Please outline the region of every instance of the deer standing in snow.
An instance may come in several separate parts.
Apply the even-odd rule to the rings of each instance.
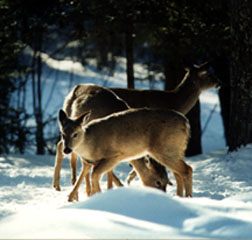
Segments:
[[[175,177],[177,185],[177,195],[182,197],[184,193],[188,197],[192,196],[192,168],[184,162],[184,153],[186,149],[190,130],[189,124],[187,118],[183,115],[177,112],[171,110],[142,108],[140,109],[131,109],[109,115],[109,116],[91,121],[83,126],[83,122],[89,117],[89,113],[85,113],[80,117],[74,120],[67,117],[66,113],[61,109],[59,113],[59,122],[65,148],[69,152],[73,151],[81,156],[83,162],[93,165],[91,195],[101,191],[99,181],[104,173],[111,171],[117,164],[124,160],[130,161],[146,155],[147,154],[172,171]],[[82,168],[81,173],[68,200],[73,201],[76,197],[79,187],[89,170],[88,168]]]
[[[209,63],[205,63],[199,66],[195,65],[186,69],[186,73],[183,79],[179,85],[173,90],[168,91],[152,90],[127,89],[121,88],[110,88],[115,94],[126,102],[132,108],[144,108],[142,107],[157,108],[172,109],[184,114],[185,115],[193,108],[197,101],[202,91],[208,90],[212,88],[220,88],[220,81],[214,76],[209,71]],[[136,175],[136,171],[135,173],[134,168],[129,175],[128,184]]]
[[[205,63],[199,66],[195,65],[190,68],[187,68],[183,79],[174,90],[167,91],[153,90],[130,89],[120,88],[110,88],[117,96],[125,101],[132,108],[144,108],[142,107],[157,108],[172,109],[184,114],[188,113],[196,103],[200,95],[203,91],[208,90],[212,88],[218,88],[220,85],[220,81],[208,71],[209,67],[209,63]]]
[[[85,113],[90,112],[89,117],[82,123],[85,124],[92,120],[106,116],[110,114],[128,109],[128,105],[122,100],[117,97],[113,92],[108,89],[90,84],[83,84],[79,85],[76,85],[66,98],[63,107],[64,111],[69,118],[76,119]],[[167,184],[171,184],[169,180],[165,169],[154,161],[146,158],[130,162],[138,173],[140,178],[145,186],[155,187],[165,191]],[[64,134],[63,139],[58,142],[55,164],[53,184],[56,190],[60,190],[60,170],[63,162],[64,154],[70,154],[70,161],[72,172],[72,184],[74,185],[76,181],[77,155],[74,151],[70,150],[64,143]],[[110,171],[108,174],[108,188],[112,188],[112,181],[118,186],[122,185],[119,179]],[[89,175],[87,174],[85,179],[86,181],[86,192],[89,197],[90,194],[90,188]],[[85,169],[89,169],[93,166],[82,160]]]
[[[148,90],[125,89],[119,88],[111,88],[119,97],[127,102],[129,106],[135,108],[144,107],[148,107],[169,109],[173,109],[186,115],[193,107],[197,101],[201,92],[212,88],[216,88],[220,86],[220,82],[208,71],[209,67],[208,62],[199,66],[195,65],[189,69],[187,71],[182,81],[175,89],[170,91]],[[63,155],[62,141],[59,141],[57,148],[57,153],[55,166],[54,183],[55,190],[60,190],[59,183],[59,178]],[[85,97],[85,94],[89,95],[92,89],[83,85],[78,85],[78,91],[76,95],[69,94],[67,98],[73,96],[73,99],[83,96]],[[76,177],[77,157],[75,154],[71,154],[72,182],[74,184]],[[130,174],[129,173],[128,184],[136,175],[134,168]],[[161,175],[165,176],[165,169],[160,166],[156,166]],[[155,181],[155,185],[160,185],[164,188],[162,183],[166,182],[165,177],[162,177],[163,181]],[[134,161],[136,165],[141,165],[145,166],[144,162],[138,161],[139,162]],[[155,162],[150,159],[151,163],[153,163],[148,165],[153,168]],[[112,104],[107,101],[101,101],[102,104]],[[89,179],[87,175],[86,179],[86,183],[89,183]],[[67,105],[69,101],[66,99],[64,106]],[[107,113],[109,114],[113,112],[113,108]],[[65,112],[70,116],[68,111]],[[171,184],[168,179],[167,183]],[[70,100],[69,106],[72,104]],[[107,183],[110,187],[111,184]],[[105,116],[106,114],[99,116]],[[96,86],[98,88],[102,88],[97,86]]]

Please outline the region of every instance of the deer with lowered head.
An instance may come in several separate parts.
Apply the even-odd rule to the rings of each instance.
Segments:
[[[110,114],[128,109],[128,105],[122,100],[117,97],[113,92],[108,89],[90,84],[81,84],[75,86],[65,99],[63,107],[65,113],[68,118],[77,119],[85,113],[90,112],[89,117],[81,124],[87,124],[89,121],[106,116]],[[165,191],[167,184],[171,184],[168,178],[166,170],[162,166],[151,159],[146,158],[138,160],[131,161],[131,165],[134,167],[144,185],[161,189],[161,190]],[[64,156],[64,154],[70,154],[70,161],[72,172],[72,184],[74,185],[76,181],[77,153],[68,147],[69,142],[64,140],[64,135],[62,135],[62,139],[58,143],[55,163],[53,184],[56,190],[60,190],[60,171]],[[118,179],[111,170],[108,174],[108,188],[112,188],[112,181],[118,186],[122,185],[119,179]],[[85,178],[86,184],[86,192],[89,197],[91,187],[90,189],[89,175],[87,174]],[[93,166],[82,160],[83,168],[89,169]],[[66,131],[74,131],[74,124],[69,124],[69,125],[63,129],[69,129]]]
[[[122,88],[110,88],[117,96],[126,101],[128,105],[132,108],[143,108],[141,107],[157,108],[172,109],[177,111],[186,115],[195,105],[200,95],[203,91],[208,90],[212,88],[219,88],[221,83],[214,75],[210,73],[209,68],[209,63],[207,62],[201,65],[194,65],[190,68],[186,68],[186,72],[183,79],[174,90],[167,91],[153,90],[126,89]],[[137,175],[133,169],[128,178],[128,183]]]
[[[185,189],[185,196],[189,197],[192,196],[192,168],[184,162],[184,155],[187,145],[190,129],[188,119],[183,115],[173,110],[139,108],[141,109],[131,109],[109,115],[109,116],[90,121],[88,124],[83,124],[91,113],[86,113],[74,120],[69,118],[63,110],[59,110],[59,122],[65,148],[68,152],[73,151],[81,157],[83,162],[88,164],[93,165],[92,176],[91,195],[101,191],[99,181],[104,173],[111,171],[118,163],[125,160],[129,161],[148,155],[152,157],[158,162],[172,171],[175,177],[177,185],[177,195],[182,197]],[[82,168],[81,173],[70,195],[68,200],[71,201],[75,199],[79,188],[89,169]]]
[[[202,91],[219,87],[220,83],[209,71],[209,64],[206,63],[199,66],[195,65],[187,69],[184,77],[180,84],[175,89],[170,91],[148,90],[125,89],[121,88],[111,88],[119,97],[127,102],[129,106],[134,108],[145,107],[172,109],[182,112],[183,114],[187,114],[193,107],[197,101]],[[59,173],[63,157],[62,140],[58,143],[54,179],[54,185],[57,190],[59,190]],[[64,104],[65,108],[67,105],[72,106],[72,102],[74,102],[76,98],[84,97],[90,93],[94,87],[90,88],[83,85],[78,85],[78,90],[79,94],[69,94]],[[76,178],[76,168],[77,158],[75,154],[71,154],[71,164],[73,180],[72,181],[74,185]],[[128,184],[136,175],[134,168],[130,174],[129,173]],[[157,164],[158,173],[159,171],[164,176],[166,170]],[[134,161],[136,165],[144,165],[144,161]],[[166,181],[156,181],[155,185],[161,185]],[[150,166],[154,166],[156,162],[150,159],[151,163]],[[104,103],[112,104],[107,101],[100,101]],[[86,182],[88,183],[89,179],[87,175]],[[68,101],[67,99],[71,98],[74,100]],[[113,110],[113,106],[111,110],[108,114],[110,114]],[[70,116],[69,111],[65,112]],[[160,178],[165,180],[165,177]],[[169,180],[167,183],[171,184]],[[102,88],[97,86],[96,86],[98,88]],[[105,114],[100,116],[105,116]]]

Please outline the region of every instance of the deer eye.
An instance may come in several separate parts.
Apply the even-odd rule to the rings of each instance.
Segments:
[[[76,133],[74,133],[73,136],[73,138],[77,138],[78,134]]]

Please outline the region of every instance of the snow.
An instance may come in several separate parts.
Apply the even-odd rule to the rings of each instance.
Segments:
[[[214,150],[223,148],[226,144],[224,136],[223,127],[223,123],[220,114],[220,108],[219,99],[217,94],[217,90],[213,89],[212,89],[202,93],[200,96],[201,114],[202,139],[202,149],[203,153],[205,153],[210,152]],[[207,130],[210,129],[209,131]]]
[[[174,238],[251,238],[252,220],[252,181],[251,174],[252,164],[251,160],[252,144],[239,149],[239,151],[227,154],[225,149],[185,159],[194,168],[194,198],[180,198],[176,196],[176,185],[169,187],[166,193],[154,189],[143,187],[137,178],[131,186],[127,186],[106,191],[106,178],[101,179],[103,192],[87,199],[84,193],[84,183],[81,189],[79,202],[67,203],[67,196],[71,191],[68,161],[64,161],[61,178],[62,192],[56,192],[52,187],[54,156],[12,155],[0,156],[0,180],[1,197],[0,207],[1,211],[0,218],[0,238],[110,238],[130,239],[135,238],[151,238],[155,239]],[[127,163],[123,163],[116,168],[115,172],[124,182],[130,169]],[[175,183],[173,176],[169,174],[170,179]]]
[[[54,168],[54,156],[37,156],[33,154],[12,154],[0,156],[0,238],[21,238],[94,239],[152,239],[187,238],[252,239],[252,179],[251,175],[252,163],[251,159],[252,149],[252,144],[242,147],[236,152],[228,153],[225,144],[217,94],[215,90],[210,90],[200,96],[202,128],[206,129],[202,137],[202,142],[204,154],[188,158],[185,161],[192,166],[194,171],[193,180],[193,198],[180,198],[176,196],[176,184],[174,178],[169,171],[169,177],[174,184],[173,186],[168,186],[166,194],[156,189],[143,187],[138,177],[128,187],[126,183],[127,175],[131,169],[126,161],[120,164],[115,168],[115,173],[123,182],[125,187],[106,190],[106,177],[104,176],[101,181],[102,192],[87,199],[84,189],[86,184],[81,185],[79,196],[79,202],[69,203],[67,197],[71,190],[69,161],[65,159],[63,163],[61,174],[61,192],[55,191],[52,186],[52,180]],[[58,99],[53,100],[48,110],[52,112],[62,103],[64,96],[67,92],[66,85],[67,72],[70,68],[71,61],[66,63],[67,69],[61,66],[65,72],[57,83],[57,93]],[[118,72],[105,83],[112,85],[120,82],[119,86],[123,86],[124,78],[122,72]],[[79,77],[75,76],[72,84],[76,84],[85,78],[91,80],[87,74]],[[102,85],[97,72],[92,72],[96,84]],[[50,68],[57,67],[56,61],[49,61]],[[45,88],[53,85],[52,80],[48,79]],[[136,83],[142,87],[148,87],[148,83]],[[137,71],[141,73],[141,66],[137,65]],[[75,63],[76,73],[80,66]],[[91,67],[86,71],[92,71]],[[209,115],[213,109],[213,114]],[[157,88],[161,87],[157,84]]]

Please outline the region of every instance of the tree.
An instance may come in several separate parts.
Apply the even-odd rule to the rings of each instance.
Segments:
[[[39,2],[34,5],[33,1],[28,0],[23,2],[17,0],[17,5],[21,10],[19,22],[20,28],[20,34],[22,37],[22,41],[27,45],[31,46],[34,51],[32,59],[31,70],[32,93],[33,105],[33,114],[36,124],[35,134],[37,154],[44,154],[45,150],[46,144],[44,136],[44,131],[45,123],[44,114],[42,106],[42,76],[43,64],[41,56],[41,52],[48,50],[43,48],[44,46],[45,36],[49,35],[52,24],[58,23],[57,18],[59,13],[54,11],[58,6],[57,1],[50,1]]]
[[[65,0],[40,1],[35,4],[30,0],[23,1],[17,0],[1,0],[0,5],[3,12],[0,17],[1,32],[0,37],[2,48],[0,49],[2,58],[0,59],[1,79],[0,114],[1,144],[11,145],[23,151],[24,147],[22,143],[28,141],[24,136],[27,116],[20,97],[19,104],[10,105],[14,92],[21,97],[25,92],[27,79],[33,83],[34,103],[34,111],[33,116],[36,124],[34,133],[37,144],[37,153],[44,153],[47,142],[43,135],[45,127],[48,121],[41,88],[44,80],[42,70],[46,69],[40,55],[42,51],[46,53],[51,57],[71,57],[85,64],[87,58],[96,59],[98,69],[107,74],[113,74],[116,64],[116,56],[125,56],[127,64],[127,83],[128,87],[134,88],[134,61],[147,62],[152,78],[153,71],[165,77],[165,89],[173,89],[183,77],[185,66],[189,66],[193,63],[200,63],[210,58],[219,59],[218,63],[214,61],[221,74],[227,78],[222,67],[223,59],[228,59],[227,43],[229,36],[229,30],[227,8],[228,3],[224,0],[216,2],[209,0],[204,1],[204,6],[200,1],[194,0],[169,1],[165,0],[136,0],[132,1],[116,0],[93,1]],[[200,133],[200,114],[199,103],[189,116],[192,126],[192,135],[188,153],[196,154],[201,152]],[[23,68],[22,63],[19,58],[21,50],[26,45],[31,46],[35,52],[30,72]],[[225,126],[229,126],[229,111],[223,111],[228,109],[229,95],[226,94],[222,112],[225,113]],[[78,53],[65,48],[70,41],[79,42]],[[29,78],[24,77],[26,73],[31,73]],[[226,88],[224,93],[228,93],[230,89]],[[7,131],[4,126],[9,123]],[[229,127],[226,127],[227,136]]]
[[[34,42],[34,50],[32,68],[32,82],[33,104],[33,110],[36,123],[36,140],[37,154],[44,154],[45,152],[45,144],[43,128],[44,127],[43,122],[42,100],[41,80],[42,76],[42,64],[41,53],[42,49],[43,33],[41,28],[37,28],[35,32],[36,34],[35,33],[36,38]]]
[[[230,115],[230,122],[229,143],[229,150],[231,151],[235,150],[242,145],[245,145],[252,142],[252,71],[251,59],[252,53],[252,27],[251,29],[252,21],[252,2],[248,1],[232,0],[231,3],[231,32],[233,47],[232,45],[231,72]]]
[[[137,2],[141,2],[140,0],[134,1],[136,2],[130,1],[115,0],[105,1],[94,0],[85,3],[84,5],[82,1],[73,9],[73,12],[81,11],[82,14],[78,15],[78,19],[73,15],[71,21],[76,22],[84,22],[82,28],[87,30],[82,32],[86,42],[89,47],[90,54],[89,57],[95,57],[97,61],[97,65],[99,70],[108,69],[110,75],[113,71],[115,66],[115,56],[121,56],[123,52],[125,52],[126,60],[127,86],[134,89],[134,44],[133,46],[134,38],[135,13],[136,11],[135,6]],[[125,51],[121,50],[123,46]]]
[[[129,22],[125,32],[125,48],[127,64],[127,87],[130,88],[134,88],[135,84],[134,83],[134,46],[133,27],[133,23]]]
[[[13,147],[23,153],[26,141],[25,136],[26,128],[25,124],[26,114],[22,104],[19,104],[21,95],[20,92],[23,88],[25,84],[25,79],[24,77],[28,69],[20,63],[20,55],[25,45],[19,40],[19,29],[20,9],[15,7],[15,1],[0,1],[0,25],[1,29],[0,36],[0,44],[1,46],[0,51],[1,55],[0,62],[0,134],[0,153],[8,153],[10,148]],[[18,91],[17,98],[13,95]]]

